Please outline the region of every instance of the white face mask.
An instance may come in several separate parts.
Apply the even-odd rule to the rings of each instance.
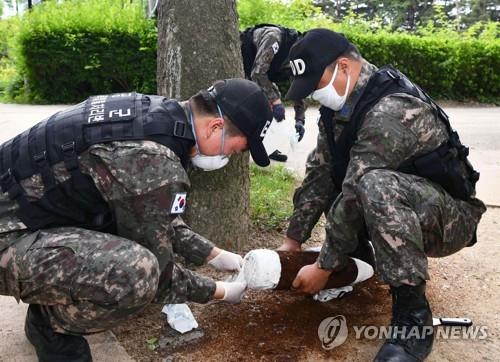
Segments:
[[[216,170],[226,166],[229,161],[229,157],[223,154],[224,146],[224,128],[222,129],[221,144],[221,149],[220,154],[215,156],[211,156],[203,155],[200,151],[197,140],[194,124],[194,119],[192,113],[190,113],[191,123],[196,144],[197,154],[191,158],[193,165],[198,168],[208,171]],[[222,114],[218,105],[217,104],[218,111],[221,118],[223,118]]]
[[[337,62],[331,81],[324,87],[314,91],[311,95],[312,98],[317,101],[324,106],[336,111],[340,110],[343,106],[347,98],[347,94],[350,84],[350,75],[348,75],[346,87],[343,97],[339,95],[336,90],[333,86],[337,73],[338,69],[338,64]]]

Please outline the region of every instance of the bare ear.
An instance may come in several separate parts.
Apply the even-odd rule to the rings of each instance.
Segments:
[[[208,121],[208,130],[209,134],[210,134],[216,131],[217,129],[222,128],[223,128],[224,124],[224,119],[220,117],[216,117],[218,118],[213,118]]]
[[[345,57],[341,57],[337,62],[340,69],[338,70],[347,71],[349,69],[350,65],[349,63],[349,59]]]

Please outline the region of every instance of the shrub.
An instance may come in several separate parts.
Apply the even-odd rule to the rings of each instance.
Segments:
[[[126,4],[124,9],[121,2],[110,0],[88,0],[84,1],[67,1],[59,3],[48,1],[43,3],[24,16],[21,30],[18,36],[18,47],[17,54],[18,66],[26,81],[28,97],[36,102],[75,102],[93,94],[137,90],[147,93],[156,92],[156,32],[154,22],[144,19],[142,9],[138,3]]]
[[[144,93],[156,93],[156,51],[157,35],[154,21],[145,19],[139,2],[124,2],[116,0],[68,0],[58,3],[46,0],[23,18],[13,51],[9,48],[9,58],[2,57],[6,37],[0,25],[0,91],[6,87],[11,98],[26,99],[37,103],[58,102],[76,102],[92,94],[135,90]],[[456,32],[447,24],[439,29],[434,21],[420,27],[414,35],[390,30],[380,22],[369,22],[353,14],[346,17],[340,24],[322,13],[312,0],[295,0],[288,2],[276,0],[238,0],[238,8],[241,29],[260,23],[275,23],[305,31],[315,27],[326,27],[342,32],[359,47],[365,58],[376,65],[393,64],[436,99],[472,100],[500,103],[500,45],[498,23],[477,23],[464,32]],[[279,85],[283,93],[288,89],[286,82]],[[16,72],[12,66],[12,56],[16,59]],[[6,83],[9,78],[13,81],[7,88]]]
[[[472,99],[487,102],[500,102],[500,97],[500,45],[499,41],[489,41],[474,39],[469,39],[454,41],[437,36],[433,37],[420,37],[397,33],[391,34],[365,34],[350,32],[345,35],[358,46],[364,57],[378,66],[390,63],[394,65],[436,99],[468,100]]]
[[[18,19],[14,17],[7,20],[0,20],[0,95],[1,97],[13,80],[18,77],[15,65],[12,57],[11,50],[14,45],[14,37],[19,28],[19,23]]]
[[[314,5],[311,0],[294,0],[290,2],[284,2],[280,0],[238,0],[237,7],[240,20],[240,29],[243,30],[248,27],[261,23],[279,24],[283,26],[292,28],[303,31],[316,27],[325,27],[332,23],[329,17],[322,13],[320,8]]]

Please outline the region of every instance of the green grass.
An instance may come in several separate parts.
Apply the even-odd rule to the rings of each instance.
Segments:
[[[267,230],[277,228],[283,224],[291,214],[293,209],[292,198],[296,184],[296,180],[293,174],[281,165],[262,168],[252,164],[250,167],[250,177],[251,181],[250,194],[250,199],[251,217],[252,223],[260,229],[265,229]]]

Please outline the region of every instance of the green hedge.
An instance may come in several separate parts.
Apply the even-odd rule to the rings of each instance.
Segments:
[[[153,21],[144,19],[143,13],[138,2],[131,3],[113,0],[66,1],[59,4],[51,1],[45,1],[24,17],[17,38],[16,56],[18,76],[10,89],[11,95],[23,93],[29,101],[38,103],[75,102],[93,94],[132,90],[148,93],[156,92],[156,28]],[[359,47],[365,58],[377,65],[392,63],[434,97],[441,99],[472,100],[500,103],[500,41],[498,37],[498,24],[489,24],[488,37],[466,36],[439,33],[422,36],[409,35],[404,33],[390,33],[383,29],[373,30],[369,24],[360,25],[347,21],[341,24],[335,24],[316,10],[309,0],[294,0],[287,13],[286,6],[278,12],[269,11],[260,13],[254,10],[258,4],[263,9],[267,0],[238,1],[242,27],[258,22],[280,22],[286,26],[295,26],[301,30],[317,26],[328,26],[335,30],[344,32],[349,39]],[[307,20],[303,28],[297,24],[301,17]]]
[[[66,1],[60,4],[45,2],[24,17],[22,29],[18,37],[17,57],[19,70],[26,80],[26,94],[31,101],[42,103],[76,102],[93,94],[117,92],[135,89],[147,93],[156,93],[156,46],[157,38],[155,26],[152,21],[144,19],[142,10],[138,4],[125,4],[126,8],[122,8],[122,2],[106,0],[88,0],[83,2],[79,1]]]
[[[9,19],[0,21],[0,96],[2,96],[9,85],[12,84],[16,76],[16,68],[10,53],[11,53],[10,49],[15,45],[15,36],[19,29],[19,21],[15,18],[11,18]]]
[[[435,98],[461,100],[476,100],[488,102],[500,102],[500,41],[492,41],[468,39],[457,41],[436,37],[419,37],[402,34],[386,34],[380,35],[374,34],[346,33],[347,37],[358,46],[364,57],[378,66],[391,63],[407,75]]]

